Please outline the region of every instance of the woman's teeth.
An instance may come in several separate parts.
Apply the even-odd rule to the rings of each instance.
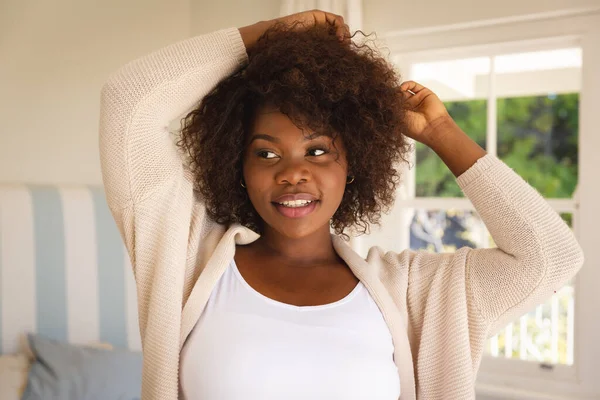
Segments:
[[[294,201],[288,201],[277,203],[284,206],[293,208],[306,206],[307,205],[311,203],[313,201],[303,200],[298,200]]]

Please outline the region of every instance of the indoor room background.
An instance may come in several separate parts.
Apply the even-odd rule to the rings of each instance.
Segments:
[[[498,156],[536,188],[573,228],[586,254],[585,266],[572,282],[488,341],[476,386],[479,399],[600,399],[600,304],[597,287],[600,282],[600,254],[594,254],[598,241],[600,183],[596,171],[600,170],[600,130],[597,117],[600,106],[600,0],[456,0],[450,1],[362,0],[297,1],[275,0],[129,0],[73,1],[0,0],[0,354],[7,356],[22,352],[24,334],[34,332],[74,345],[91,345],[140,352],[135,287],[129,261],[104,199],[98,149],[99,93],[109,74],[127,62],[176,41],[228,27],[239,27],[298,11],[317,8],[343,14],[352,31],[376,32],[378,45],[405,79],[414,79],[436,91],[460,126],[490,153]],[[393,210],[370,235],[351,239],[353,248],[363,255],[373,243],[394,251],[410,248],[438,252],[453,251],[461,246],[488,247],[495,245],[468,199],[464,197],[450,172],[431,150],[416,144],[410,168],[404,166],[404,179]],[[0,385],[16,385],[17,373],[0,377]]]

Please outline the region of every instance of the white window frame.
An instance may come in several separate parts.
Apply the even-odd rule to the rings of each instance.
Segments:
[[[600,398],[600,377],[597,370],[600,365],[600,304],[598,286],[600,282],[600,252],[596,251],[598,235],[594,235],[600,225],[600,214],[596,205],[600,195],[600,179],[593,173],[600,170],[600,122],[596,116],[600,111],[600,8],[561,13],[557,13],[427,29],[393,32],[383,37],[385,45],[390,51],[392,58],[398,61],[401,70],[412,63],[446,59],[454,59],[579,46],[582,50],[583,63],[580,95],[579,134],[579,183],[574,199],[553,199],[548,201],[558,212],[578,212],[574,228],[585,253],[585,265],[575,280],[575,325],[574,362],[572,366],[557,365],[550,369],[541,367],[536,363],[498,357],[484,356],[478,376],[476,387],[478,395],[491,395],[506,399],[583,399]],[[414,198],[414,188],[400,188],[395,206],[390,215],[382,218],[382,228],[374,230],[374,234],[354,242],[353,246],[362,254],[372,244],[386,245],[391,250],[409,248],[408,237],[398,238],[398,229],[408,228],[410,222],[403,214],[403,209],[418,208],[444,208],[473,209],[469,199]],[[406,171],[405,180],[414,179],[414,168]],[[487,129],[495,131],[495,121],[490,121]],[[495,150],[495,142],[488,145],[488,150]]]

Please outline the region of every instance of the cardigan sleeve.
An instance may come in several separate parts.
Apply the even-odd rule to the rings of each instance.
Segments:
[[[101,89],[99,140],[101,166],[107,202],[130,252],[133,245],[136,219],[134,213],[135,205],[148,200],[155,203],[169,201],[169,197],[160,194],[169,191],[181,191],[182,184],[191,191],[191,176],[184,167],[181,155],[168,128],[170,122],[188,112],[223,79],[233,73],[248,61],[246,49],[237,28],[228,28],[175,43],[126,64],[111,75]],[[155,209],[161,209],[160,204],[155,204]]]
[[[457,178],[458,184],[471,201],[490,233],[497,247],[486,249],[460,249],[450,254],[426,254],[422,252],[411,252],[409,267],[409,284],[425,290],[413,290],[412,293],[431,294],[426,288],[443,288],[438,284],[448,277],[461,276],[464,281],[464,295],[468,305],[467,309],[478,315],[467,315],[483,323],[488,336],[492,336],[506,325],[544,301],[571,279],[583,265],[583,252],[571,230],[540,194],[504,163],[490,154],[480,159],[468,170]],[[424,299],[418,299],[414,304],[425,304]],[[447,278],[448,283],[455,278]],[[452,296],[448,290],[445,295]],[[464,271],[456,271],[462,267]]]
[[[192,274],[199,260],[209,251],[218,231],[213,231],[202,200],[194,190],[193,176],[168,129],[170,122],[190,111],[222,80],[239,70],[247,60],[246,50],[238,28],[230,28],[185,40],[166,47],[129,63],[110,76],[101,92],[100,143],[101,164],[107,202],[128,250],[136,282],[140,332],[144,354],[142,373],[142,399],[177,399],[178,366],[183,304],[191,290]],[[216,232],[208,240],[208,247],[203,241],[208,232]]]
[[[174,175],[182,173],[181,160],[169,135],[168,126],[173,119],[190,110],[221,80],[231,74],[247,60],[247,54],[238,29],[231,28],[195,37],[166,47],[127,64],[111,75],[101,90],[100,149],[103,176],[110,206],[114,208],[120,208],[151,195],[154,190]]]

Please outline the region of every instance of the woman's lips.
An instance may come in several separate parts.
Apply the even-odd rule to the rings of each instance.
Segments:
[[[316,200],[304,206],[298,207],[287,207],[278,203],[273,203],[276,209],[284,216],[290,218],[299,218],[304,217],[308,215],[314,211],[318,202]]]

